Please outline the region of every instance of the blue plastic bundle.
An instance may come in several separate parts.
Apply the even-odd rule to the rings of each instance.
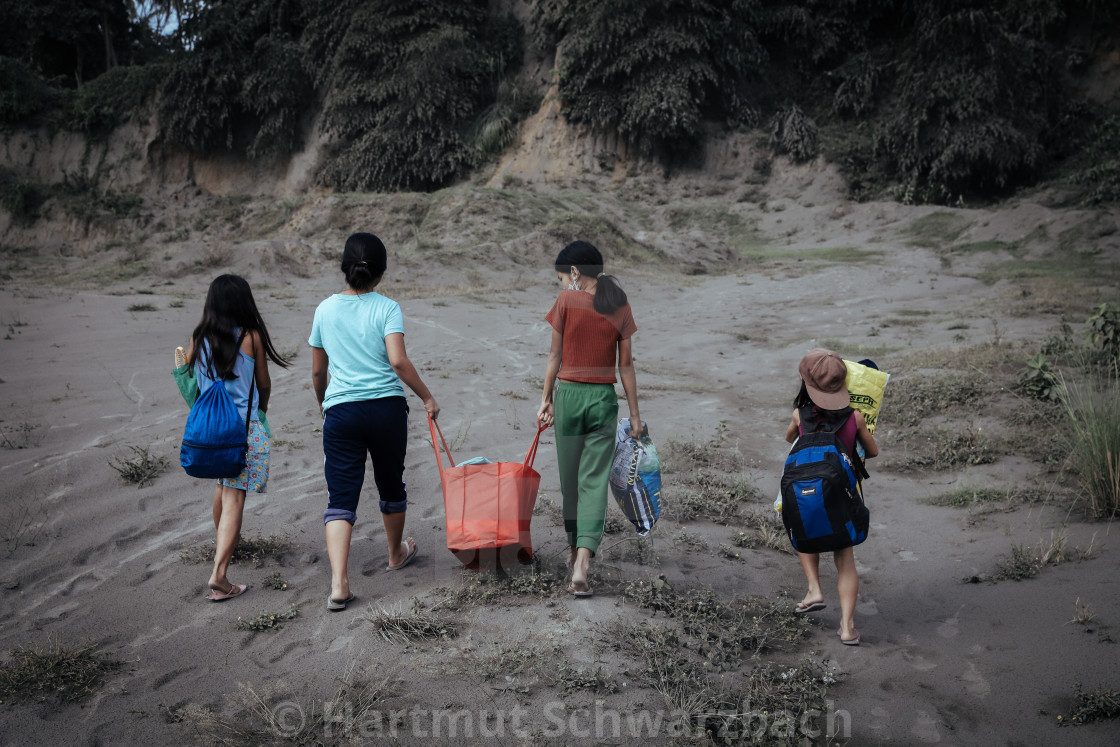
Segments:
[[[631,521],[641,536],[648,535],[660,513],[661,475],[659,460],[656,449],[649,435],[646,423],[642,423],[643,429],[641,438],[633,439],[629,437],[630,423],[626,417],[620,421],[616,434],[616,447],[609,480],[612,492],[625,516]]]

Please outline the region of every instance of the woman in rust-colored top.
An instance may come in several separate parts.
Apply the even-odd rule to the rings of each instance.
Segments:
[[[568,592],[583,598],[592,594],[588,579],[589,564],[603,536],[608,494],[608,480],[613,457],[618,406],[614,384],[616,367],[630,408],[631,437],[639,437],[642,431],[630,339],[637,329],[626,296],[615,277],[604,274],[602,254],[592,244],[578,240],[565,247],[558,255],[554,266],[563,289],[546,318],[553,328],[551,344],[538,416],[545,425],[555,424],[557,455],[563,499],[563,516],[570,549],[568,564],[572,574]]]

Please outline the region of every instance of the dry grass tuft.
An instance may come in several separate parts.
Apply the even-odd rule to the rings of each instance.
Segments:
[[[371,603],[364,619],[368,620],[385,640],[390,641],[407,642],[420,639],[447,639],[457,636],[457,624],[452,620],[439,616],[435,610],[427,610],[422,607],[418,600],[414,600],[412,608],[406,612],[402,603],[388,608],[384,607],[374,608]]]
[[[120,669],[123,663],[96,652],[94,643],[71,648],[49,641],[43,648],[22,648],[9,651],[9,661],[0,667],[0,695],[43,702],[49,699],[65,702],[79,701],[93,694],[103,682],[105,676]]]

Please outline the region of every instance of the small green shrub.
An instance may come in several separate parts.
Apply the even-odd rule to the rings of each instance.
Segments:
[[[1091,343],[1097,350],[1113,360],[1120,358],[1120,309],[1104,302],[1086,322],[1087,326],[1086,333]]]
[[[1056,402],[1061,400],[1061,393],[1057,377],[1043,353],[1040,353],[1026,362],[1026,368],[1019,374],[1016,385],[1019,390],[1028,396],[1038,400],[1049,402]]]
[[[1075,704],[1068,715],[1060,715],[1056,718],[1060,726],[1073,726],[1103,720],[1120,718],[1120,690],[1113,687],[1101,687],[1096,690],[1085,691],[1079,682],[1075,688]]]

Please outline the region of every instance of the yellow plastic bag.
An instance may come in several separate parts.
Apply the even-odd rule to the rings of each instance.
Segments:
[[[854,362],[845,360],[847,371],[846,383],[849,393],[851,406],[864,414],[869,431],[874,434],[886,384],[889,379],[889,373]]]

